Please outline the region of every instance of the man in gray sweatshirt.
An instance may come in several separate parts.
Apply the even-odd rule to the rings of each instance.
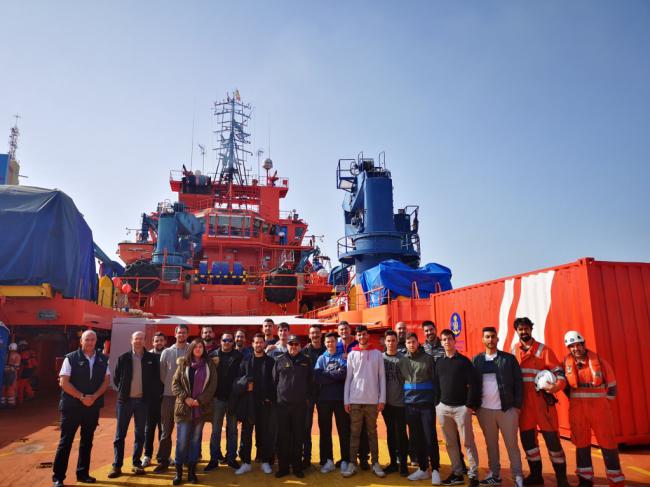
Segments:
[[[158,458],[162,459],[154,470],[154,473],[161,473],[168,469],[171,452],[172,442],[172,434],[174,426],[174,413],[175,397],[172,391],[172,382],[177,366],[177,359],[184,356],[187,350],[188,328],[186,324],[181,324],[176,327],[175,332],[176,343],[162,352],[160,358],[160,378],[164,388],[161,406],[161,418],[162,430],[159,447]]]
[[[350,451],[350,462],[346,471],[340,473],[345,477],[350,477],[356,473],[355,461],[357,457],[362,424],[365,424],[368,433],[373,473],[383,478],[385,474],[378,462],[377,416],[383,410],[386,400],[386,386],[383,353],[370,346],[368,332],[366,326],[361,325],[356,328],[356,338],[359,346],[354,347],[347,356],[347,369],[344,393],[344,409],[350,414],[351,426]]]

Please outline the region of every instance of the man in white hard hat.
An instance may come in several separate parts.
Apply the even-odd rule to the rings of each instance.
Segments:
[[[15,343],[10,343],[8,347],[7,361],[4,367],[4,374],[2,396],[0,404],[3,407],[10,407],[12,408],[16,406],[16,397],[18,377],[18,373],[21,362],[21,357],[18,351],[18,345]]]
[[[594,473],[591,456],[591,440],[592,430],[601,449],[606,469],[609,486],[623,485],[625,480],[620,464],[610,403],[616,396],[616,380],[611,366],[596,353],[586,348],[583,336],[578,331],[570,331],[566,333],[564,341],[570,353],[565,358],[563,364],[568,387],[570,402],[569,416],[573,443],[576,447],[576,472],[580,482],[579,487],[592,487],[594,478]]]

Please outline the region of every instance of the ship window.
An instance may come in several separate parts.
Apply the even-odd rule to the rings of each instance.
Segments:
[[[232,215],[230,223],[231,227],[231,235],[236,236],[241,236],[243,231],[243,217],[239,216]]]
[[[209,220],[209,235],[213,236],[215,235],[215,231],[216,215],[210,215]]]
[[[247,237],[250,237],[251,230],[250,227],[250,217],[246,215],[243,219],[244,223],[243,224],[243,235]]]
[[[303,237],[305,229],[304,227],[296,227],[295,230],[295,235],[296,239],[300,239]]]
[[[263,223],[262,227],[262,231],[264,234],[268,233],[269,228],[269,224],[267,223]]]
[[[253,228],[253,235],[254,237],[258,237],[259,235],[259,231],[262,225],[262,220],[257,218],[254,219]]]
[[[228,235],[229,221],[229,215],[224,215],[220,214],[219,216],[218,214],[218,235]],[[210,218],[214,218],[213,216]]]

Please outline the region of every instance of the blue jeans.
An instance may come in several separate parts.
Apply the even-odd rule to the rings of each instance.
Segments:
[[[187,464],[194,464],[198,463],[201,448],[202,434],[204,422],[200,421],[196,423],[191,421],[176,424],[177,433],[176,442],[175,463],[178,467]]]
[[[132,462],[133,466],[140,466],[142,460],[140,460],[144,446],[145,436],[145,429],[148,411],[148,403],[140,398],[130,398],[124,401],[118,400],[116,407],[117,424],[114,442],[114,458],[113,467],[122,467],[124,455],[124,446],[129,424],[132,417],[134,418],[135,434],[134,448]]]
[[[405,409],[406,413],[406,418],[413,443],[417,450],[417,454],[420,470],[426,470],[430,465],[433,470],[440,470],[440,459],[436,427],[436,412],[431,404],[407,404]]]
[[[223,425],[224,417],[226,418],[226,461],[230,462],[236,460],[237,454],[237,417],[235,413],[228,410],[228,402],[213,398],[213,411],[212,432],[210,440],[210,460],[216,460],[222,456],[221,447],[221,434]]]

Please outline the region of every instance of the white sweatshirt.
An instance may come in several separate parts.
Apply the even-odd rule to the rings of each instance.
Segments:
[[[379,350],[373,349],[360,350],[357,346],[348,354],[347,361],[347,372],[344,391],[344,404],[372,404],[385,403],[386,393],[386,387],[383,354]]]

